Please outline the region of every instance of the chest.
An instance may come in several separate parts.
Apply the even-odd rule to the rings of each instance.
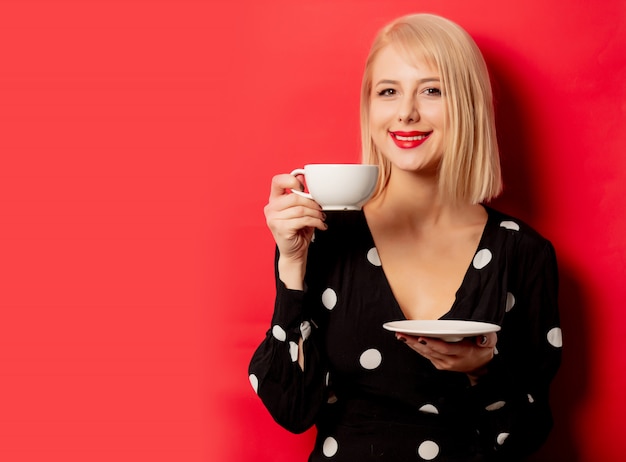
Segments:
[[[376,241],[362,217],[357,223],[331,223],[334,234],[320,234],[313,243],[307,273],[310,277],[308,296],[314,320],[319,326],[326,355],[330,362],[333,373],[339,373],[351,383],[355,380],[387,380],[396,379],[403,383],[407,377],[409,363],[417,375],[431,368],[416,361],[416,354],[382,326],[385,322],[420,316],[424,311],[414,314],[405,307],[431,305],[441,310],[430,314],[432,318],[469,319],[497,322],[497,314],[493,313],[494,307],[503,305],[506,294],[505,278],[508,273],[503,265],[507,261],[491,233],[477,234],[474,240],[461,246],[459,239],[416,247]],[[478,270],[471,264],[480,240],[480,245],[489,247],[494,255],[491,263]],[[455,257],[465,251],[463,259]],[[453,272],[457,278],[449,278]]]
[[[465,278],[480,240],[480,228],[453,233],[441,234],[434,233],[428,236],[398,236],[379,234],[374,236],[383,271],[395,298],[406,319],[438,319],[449,311],[455,300],[457,291]]]

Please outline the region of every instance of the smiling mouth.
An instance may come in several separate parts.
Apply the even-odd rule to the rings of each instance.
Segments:
[[[418,147],[428,139],[432,132],[424,132],[413,131],[409,132],[389,132],[395,144],[399,147],[403,149],[412,149]]]
[[[426,139],[429,135],[429,132],[428,134],[424,134],[412,136],[404,136],[393,133],[392,134],[397,140],[402,141],[417,141]]]

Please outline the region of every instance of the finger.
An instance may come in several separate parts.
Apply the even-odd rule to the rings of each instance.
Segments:
[[[320,229],[326,229],[325,221],[326,215],[316,203],[307,199],[302,198],[304,205],[296,205],[302,201],[284,196],[274,200],[265,207],[265,211],[266,223],[270,229],[289,234],[308,226]]]
[[[447,356],[454,355],[458,354],[460,347],[460,343],[457,342],[453,343],[448,342],[440,339],[427,337],[418,337],[417,342],[424,347],[422,348],[427,348],[433,352],[435,352],[438,354]]]
[[[475,338],[475,344],[482,348],[492,348],[496,346],[497,340],[497,334],[492,332],[493,333],[489,333],[482,335],[480,335]]]
[[[448,355],[438,351],[433,347],[433,343],[438,343],[434,339],[414,336],[397,333],[395,338],[405,343],[411,348],[423,356],[430,360],[437,359],[441,359]]]
[[[312,208],[308,206],[304,205],[296,205],[280,210],[270,211],[269,216],[276,220],[288,220],[306,217],[310,217],[324,221],[326,218],[326,214],[320,209],[316,208]]]
[[[326,230],[328,227],[324,221],[320,218],[309,216],[301,216],[287,219],[276,219],[270,222],[269,225],[272,230],[282,235],[288,236],[296,233],[306,228],[314,228],[322,230]]]
[[[292,189],[303,190],[303,185],[295,176],[287,174],[280,174],[276,175],[272,178],[270,193],[270,199],[285,195],[285,190]]]
[[[295,194],[281,194],[276,196],[271,197],[265,208],[269,210],[284,210],[291,207],[302,206],[321,211],[322,207],[314,200]]]

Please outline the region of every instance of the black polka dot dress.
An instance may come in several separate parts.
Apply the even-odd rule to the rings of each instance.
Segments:
[[[317,233],[310,247],[304,291],[289,290],[277,279],[277,294],[271,327],[249,365],[249,381],[276,421],[292,432],[301,432],[315,425],[318,435],[309,462],[418,461],[515,461],[540,447],[553,425],[548,400],[549,385],[559,366],[562,345],[557,304],[558,280],[555,254],[551,243],[521,221],[487,207],[488,218],[477,250],[449,312],[441,318],[482,321],[501,325],[495,356],[479,383],[471,387],[465,374],[439,370],[382,327],[384,323],[405,318],[389,286],[363,212],[328,212],[328,231]],[[304,371],[298,364],[299,341],[303,341]]]

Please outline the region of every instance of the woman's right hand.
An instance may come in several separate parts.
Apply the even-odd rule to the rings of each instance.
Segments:
[[[313,237],[314,229],[325,230],[327,226],[324,221],[325,215],[319,205],[313,200],[302,197],[289,191],[291,189],[302,190],[302,183],[294,176],[287,173],[273,176],[269,201],[264,210],[267,224],[279,249],[279,274],[282,281],[290,288],[301,288],[297,280],[302,281],[306,264],[308,247]],[[289,285],[287,279],[293,279],[293,283]],[[289,275],[283,273],[293,273]]]

